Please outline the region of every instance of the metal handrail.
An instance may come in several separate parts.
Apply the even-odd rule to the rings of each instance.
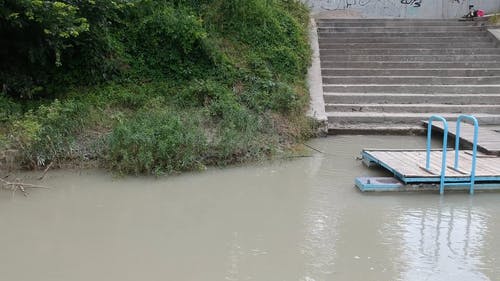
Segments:
[[[478,138],[478,133],[479,129],[478,120],[474,116],[468,115],[460,115],[457,119],[456,127],[455,146],[455,154],[454,169],[459,170],[459,152],[460,134],[461,122],[465,119],[473,120],[472,121],[474,125],[473,150],[472,161],[470,179],[470,194],[474,194],[475,173],[476,167],[477,146]]]
[[[431,144],[432,128],[432,124],[433,120],[442,121],[443,125],[443,140],[442,161],[441,173],[440,180],[440,194],[444,194],[445,179],[446,169],[446,160],[448,132],[448,124],[445,118],[441,116],[437,115],[432,115],[429,119],[428,125],[427,140],[426,170],[430,172],[430,160]]]

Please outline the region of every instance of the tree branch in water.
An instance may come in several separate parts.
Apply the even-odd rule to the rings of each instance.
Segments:
[[[11,182],[6,180],[2,178],[0,178],[0,189],[4,189],[11,190],[14,194],[18,189],[22,192],[24,196],[28,196],[28,192],[25,190],[28,188],[45,188],[47,189],[51,187],[48,187],[44,186],[24,183],[18,178],[16,178],[14,182]]]

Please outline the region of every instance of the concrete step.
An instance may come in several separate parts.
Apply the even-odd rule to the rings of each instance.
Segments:
[[[389,85],[399,85],[403,84],[412,85],[497,85],[500,93],[500,76],[480,77],[435,77],[415,76],[411,77],[397,76],[323,76],[322,80],[324,85],[335,84],[366,84]]]
[[[456,37],[460,38],[477,37],[488,37],[489,35],[485,30],[479,29],[475,31],[466,31],[456,32],[458,31],[432,32],[411,31],[401,30],[400,32],[378,31],[374,30],[370,32],[366,29],[365,32],[352,32],[348,31],[344,32],[337,32],[329,31],[329,29],[318,29],[318,34],[319,38],[386,38],[403,38],[426,37],[434,38],[447,37]]]
[[[366,26],[362,27],[344,26],[319,26],[316,30],[320,33],[327,32],[334,33],[338,33],[353,34],[353,36],[360,34],[371,33],[411,33],[409,34],[418,33],[440,33],[447,32],[454,33],[452,32],[467,33],[473,35],[479,32],[484,32],[487,27],[479,26],[411,26],[384,27],[376,26]]]
[[[376,124],[372,123],[366,124],[362,123],[350,124],[328,124],[328,134],[332,135],[339,134],[345,134],[368,135],[423,135],[426,133],[426,129],[420,124],[390,124],[392,123]]]
[[[436,20],[380,19],[376,20],[354,19],[335,19],[331,20],[317,20],[324,96],[330,132],[385,133],[422,132],[421,120],[427,120],[432,114],[439,114],[450,120],[455,120],[460,113],[476,115],[482,125],[491,124],[500,124],[500,49],[487,31],[483,22],[460,22],[456,20]]]
[[[419,93],[415,94],[405,93],[353,93],[348,92],[342,93],[332,93],[326,92],[324,95],[325,104],[352,104],[361,103],[366,104],[370,103],[379,104],[427,104],[425,103],[434,104],[467,105],[472,104],[483,105],[500,104],[500,93],[488,94],[467,94],[445,93],[435,93],[425,94]]]
[[[320,42],[320,49],[383,49],[387,48],[394,49],[420,49],[424,48],[429,49],[438,49],[461,48],[477,49],[480,48],[490,48],[495,47],[494,41],[488,42],[474,42],[470,41],[462,42],[440,43],[438,41],[434,43],[367,43],[330,43]]]
[[[403,26],[418,27],[428,26],[432,27],[439,26],[480,26],[484,23],[478,21],[474,22],[469,21],[447,20],[435,19],[437,20],[429,19],[316,19],[317,25],[322,27],[327,26],[367,27],[379,26],[382,27],[399,27]]]
[[[500,104],[493,105],[489,104],[486,105],[482,104],[470,104],[458,105],[436,104],[423,103],[405,104],[398,104],[364,103],[345,104],[336,103],[326,104],[326,112],[375,112],[398,113],[427,113],[440,112],[440,114],[447,113],[468,113],[472,112],[477,113],[500,114]]]
[[[432,115],[441,115],[449,121],[457,120],[458,114],[452,113],[443,113],[439,112],[427,113],[396,113],[374,112],[327,112],[328,120],[329,124],[355,124],[359,123],[370,124],[421,124],[422,120],[427,120]],[[480,124],[489,125],[500,124],[500,114],[487,114],[483,113],[467,112],[467,114],[472,114],[477,118]]]
[[[460,62],[489,62],[498,61],[500,67],[500,54],[494,55],[327,55],[321,54],[319,59],[323,62],[348,61],[364,61],[399,62]]]
[[[465,48],[434,49],[413,49],[415,48],[407,49],[358,49],[360,48],[352,49],[320,49],[320,54],[323,55],[489,55],[487,54],[496,55],[500,55],[500,48],[490,47],[492,48],[481,48],[477,49]]]
[[[457,37],[322,37],[319,34],[319,39],[318,41],[320,45],[327,44],[339,43],[348,44],[352,44],[359,43],[357,44],[388,43],[397,43],[401,44],[408,43],[417,43],[420,45],[426,43],[437,43],[442,44],[449,43],[447,44],[456,43],[493,43],[491,37],[483,36]]]
[[[500,76],[500,64],[499,68],[493,69],[417,69],[378,69],[346,68],[325,68],[321,70],[323,76],[423,76],[446,77],[469,77]]]
[[[352,134],[389,135],[426,135],[426,127],[421,124],[393,124],[389,123],[379,124],[368,123],[370,124],[360,123],[355,124],[329,124],[328,128],[329,134]],[[481,128],[487,128],[493,130],[498,127],[494,125],[488,125],[480,124]]]
[[[468,68],[497,69],[500,65],[498,62],[396,62],[358,61],[340,61],[330,62],[322,61],[321,64],[322,68],[352,68],[387,69],[402,68],[407,69],[411,68],[420,69],[429,69]]]
[[[325,84],[323,87],[324,92],[339,93],[347,92],[354,93],[418,93],[422,94],[439,93],[448,93],[471,94],[500,93],[500,85],[413,85],[409,84],[391,85],[363,84]]]

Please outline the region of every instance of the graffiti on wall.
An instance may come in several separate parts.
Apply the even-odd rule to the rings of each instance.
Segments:
[[[471,2],[476,7],[486,11],[487,13],[500,10],[500,0],[471,0],[467,1],[463,0],[301,0],[309,6],[315,12],[339,11],[339,15],[344,12],[347,15],[353,15],[367,17],[389,17],[412,18],[458,18],[464,15],[468,10],[468,6]]]
[[[323,2],[322,5],[323,8],[327,8],[331,10],[339,10],[363,7],[368,5],[372,2],[378,2],[382,0],[326,0],[324,1],[320,1]],[[318,2],[319,1],[310,0],[304,2],[309,3],[314,6],[314,2]]]
[[[347,8],[351,8],[353,6],[365,6],[369,4],[372,0],[345,0],[345,7]]]
[[[401,8],[401,4],[411,7],[422,7],[422,0],[302,0],[311,7],[318,7],[324,10],[345,10],[349,9],[358,10],[368,10],[372,11],[383,10],[393,10],[395,11]]]
[[[421,7],[422,3],[422,0],[401,0],[401,4],[409,5],[415,7]]]
[[[375,14],[386,15],[388,16],[398,12],[398,8],[396,2],[398,5],[400,0],[301,0],[310,6],[314,10],[334,11],[339,10],[354,10],[366,12]]]

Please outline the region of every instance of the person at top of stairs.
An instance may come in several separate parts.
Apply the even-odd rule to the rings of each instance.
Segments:
[[[476,10],[474,7],[474,5],[469,5],[469,12],[462,18],[467,18],[473,20],[477,17],[481,17],[484,16],[484,11],[482,10]]]

